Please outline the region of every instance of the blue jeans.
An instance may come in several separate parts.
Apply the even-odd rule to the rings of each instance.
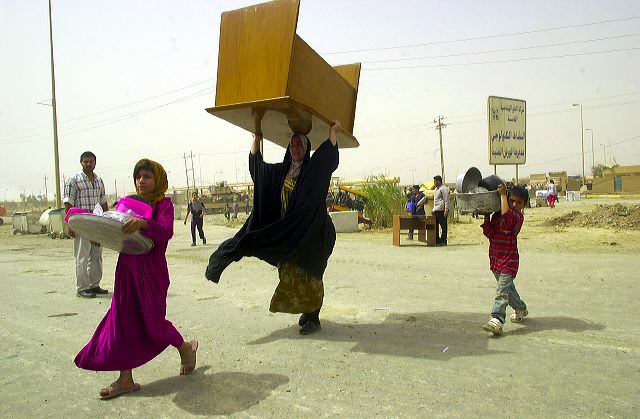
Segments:
[[[515,310],[525,310],[526,306],[525,302],[520,297],[518,292],[515,287],[514,279],[510,274],[504,273],[493,272],[497,282],[496,291],[496,295],[491,315],[492,317],[497,319],[504,323],[506,318],[506,308],[508,304],[511,307]]]

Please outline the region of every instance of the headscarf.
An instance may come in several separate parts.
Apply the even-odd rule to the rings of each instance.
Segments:
[[[164,169],[160,164],[152,160],[144,158],[137,162],[134,169],[134,184],[137,193],[147,199],[155,206],[158,202],[164,198],[164,195],[168,188],[168,183],[166,171]],[[148,193],[143,193],[138,190],[136,180],[136,173],[143,169],[148,170],[149,165],[154,175],[155,183],[155,187],[153,191]]]
[[[292,158],[290,167],[288,172],[285,178],[295,178],[299,175],[304,159],[299,162],[295,162]],[[298,137],[301,141],[303,145],[304,151],[305,156],[310,143],[308,137],[303,134],[294,134],[291,139],[289,146],[290,146],[292,141],[294,137]]]

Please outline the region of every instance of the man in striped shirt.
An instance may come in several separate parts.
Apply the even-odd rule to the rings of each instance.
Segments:
[[[487,213],[482,227],[484,235],[489,239],[489,250],[490,268],[497,281],[496,295],[490,319],[482,328],[496,335],[502,334],[502,328],[506,318],[506,308],[508,304],[516,311],[510,316],[511,321],[515,323],[521,322],[524,317],[528,315],[527,305],[520,297],[515,287],[514,281],[519,267],[519,255],[517,245],[517,236],[520,231],[524,221],[523,209],[528,196],[527,190],[520,186],[515,186],[511,189],[508,199],[505,185],[499,185],[498,189],[501,199],[501,211],[495,213],[491,218]]]
[[[88,151],[81,154],[80,160],[82,171],[69,178],[65,184],[64,193],[64,203],[66,212],[72,207],[85,209],[93,212],[96,204],[100,204],[104,211],[108,210],[105,188],[103,181],[94,171],[96,163],[96,155]],[[74,255],[76,263],[77,295],[84,298],[92,298],[99,294],[108,294],[107,290],[100,288],[99,284],[102,278],[102,248],[97,244],[78,236],[70,228],[69,233],[74,239]]]

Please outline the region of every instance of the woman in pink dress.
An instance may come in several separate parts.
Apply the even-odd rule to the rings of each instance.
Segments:
[[[557,189],[555,184],[554,183],[553,179],[551,179],[548,186],[547,191],[547,200],[550,207],[550,208],[554,208],[555,203],[558,201],[557,196]]]
[[[154,247],[149,253],[138,255],[120,253],[115,274],[114,290],[110,309],[98,326],[91,340],[76,356],[75,363],[79,368],[96,371],[121,371],[118,379],[100,391],[100,395],[104,400],[139,390],[141,386],[133,381],[132,369],[141,366],[154,358],[170,345],[178,349],[181,360],[180,375],[188,374],[194,370],[196,362],[197,341],[186,342],[180,333],[166,317],[166,301],[169,284],[169,275],[165,253],[169,241],[173,235],[174,209],[170,199],[164,196],[168,186],[166,172],[159,163],[144,158],[135,165],[133,176],[137,193],[150,201],[154,210],[151,220],[136,218],[130,219],[123,224],[122,231],[129,234],[139,231],[154,242]]]

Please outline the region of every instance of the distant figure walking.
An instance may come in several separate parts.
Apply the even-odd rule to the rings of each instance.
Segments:
[[[245,192],[242,196],[242,199],[244,203],[245,214],[249,214],[249,197],[248,193]]]
[[[547,200],[550,207],[553,208],[558,199],[557,198],[557,189],[553,179],[551,179],[547,188]]]
[[[184,222],[185,226],[190,213],[192,217],[191,226],[191,230],[192,242],[191,246],[196,246],[196,240],[195,231],[197,227],[199,236],[203,243],[203,245],[206,244],[206,240],[205,235],[203,229],[204,209],[205,209],[204,203],[201,202],[199,198],[198,193],[194,191],[192,194],[192,201],[188,204],[187,211]]]
[[[233,201],[233,218],[236,219],[238,218],[239,209],[239,205],[238,200],[236,196],[234,196]]]

